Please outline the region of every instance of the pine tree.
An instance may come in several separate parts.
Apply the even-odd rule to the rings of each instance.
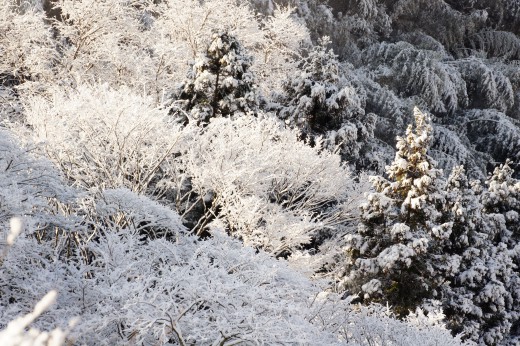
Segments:
[[[520,228],[519,224],[520,204],[520,181],[514,177],[515,172],[509,159],[505,163],[496,168],[486,181],[487,189],[483,192],[481,200],[486,217],[490,220],[490,236],[495,249],[501,249],[501,257],[493,252],[487,268],[491,268],[489,274],[495,283],[499,277],[505,288],[501,291],[488,288],[481,294],[485,296],[480,300],[487,303],[487,309],[483,310],[484,316],[488,321],[487,329],[489,330],[486,341],[487,344],[494,344],[495,340],[508,339],[510,344],[518,344],[520,335],[519,331],[520,319],[520,278],[519,274],[520,270]]]
[[[186,115],[194,120],[199,124],[208,122],[211,117],[232,117],[240,113],[255,114],[258,103],[254,74],[250,70],[252,59],[235,37],[228,33],[215,33],[204,55],[198,58],[188,76],[179,89],[178,96],[182,110],[188,113],[178,112],[184,114],[181,118],[186,123]]]
[[[442,171],[435,168],[435,162],[426,154],[431,140],[432,128],[428,116],[416,108],[414,112],[416,127],[409,126],[404,137],[397,137],[397,152],[393,163],[386,169],[389,179],[381,177],[372,177],[372,182],[376,191],[368,196],[368,201],[361,206],[361,222],[357,234],[348,235],[346,248],[349,258],[346,269],[349,274],[344,283],[351,293],[360,293],[364,301],[388,302],[398,315],[403,315],[414,309],[426,299],[435,297],[444,277],[456,269],[456,263],[442,254],[442,243],[448,239],[451,233],[451,222],[442,222],[441,206],[444,198],[440,186]]]

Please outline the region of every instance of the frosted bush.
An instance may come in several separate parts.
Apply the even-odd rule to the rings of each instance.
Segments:
[[[127,85],[147,90],[151,93],[156,92],[157,84],[156,72],[159,67],[158,61],[150,51],[148,42],[150,38],[143,22],[146,15],[147,1],[134,1],[130,2],[119,0],[98,1],[92,0],[63,0],[55,3],[60,13],[58,21],[53,22],[53,26],[57,29],[57,43],[60,53],[60,58],[57,67],[57,84],[78,85],[85,82],[91,83],[102,82],[108,83],[113,86]]]
[[[46,291],[55,290],[58,294],[56,304],[34,321],[35,328],[50,329],[55,325],[66,326],[69,320],[79,317],[74,328],[69,331],[67,339],[84,345],[171,344],[191,344],[200,345],[226,343],[261,344],[390,345],[409,345],[417,343],[428,345],[461,345],[460,340],[452,338],[436,319],[421,317],[419,321],[401,322],[392,318],[387,309],[376,306],[365,308],[352,307],[350,299],[344,300],[337,294],[321,292],[323,283],[311,281],[289,268],[285,262],[276,260],[262,251],[256,251],[215,230],[212,238],[202,241],[181,232],[175,242],[159,239],[144,242],[140,240],[135,228],[130,224],[126,227],[115,225],[104,230],[103,235],[84,247],[90,257],[84,257],[82,251],[64,261],[54,252],[50,243],[37,241],[26,234],[21,235],[1,266],[0,325],[5,325],[11,317],[32,309],[32,303]],[[14,329],[10,328],[0,336],[13,335]],[[50,335],[63,337],[58,330]],[[9,298],[16,293],[17,299],[9,302]],[[23,337],[29,338],[36,334],[31,332]]]
[[[50,27],[44,24],[44,13],[36,6],[32,6],[29,2],[25,2],[24,10],[19,1],[9,0],[1,0],[0,5],[0,53],[2,57],[0,63],[0,83],[13,84],[15,85],[27,81],[42,81],[49,80],[52,76],[52,62],[56,60],[57,56],[53,46],[54,44]]]
[[[33,328],[29,328],[31,323],[47,310],[56,300],[56,291],[51,291],[40,300],[35,306],[34,310],[26,315],[15,319],[8,324],[5,330],[0,331],[0,343],[5,346],[60,346],[66,343],[66,332],[58,328],[48,332],[43,332]]]
[[[171,164],[179,134],[165,111],[154,107],[152,98],[137,94],[128,88],[113,89],[106,85],[81,85],[76,90],[54,89],[50,100],[39,96],[27,98],[27,125],[31,125],[32,131],[27,133],[23,128],[18,128],[18,132],[24,135],[27,140],[42,141],[42,152],[57,165],[70,181],[76,186],[88,189],[93,187],[102,188],[126,187],[135,192],[160,193],[154,190],[157,183],[167,174],[174,175]]]
[[[186,146],[180,160],[192,179],[192,183],[200,198],[208,195],[210,202],[205,218],[209,221],[216,219],[227,227],[231,233],[239,237],[248,245],[263,248],[277,255],[292,253],[322,232],[335,232],[356,217],[356,203],[365,189],[364,185],[355,183],[352,175],[337,155],[322,148],[320,142],[313,148],[299,140],[297,131],[284,129],[278,121],[266,115],[259,118],[244,116],[235,120],[220,118],[214,119],[202,130],[196,127],[185,129],[192,134],[185,136],[191,140],[182,143]],[[196,231],[202,230],[203,223]]]

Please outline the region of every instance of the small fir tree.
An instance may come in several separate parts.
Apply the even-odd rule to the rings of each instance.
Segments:
[[[228,33],[215,33],[204,55],[200,56],[194,64],[186,79],[179,88],[177,97],[183,110],[181,120],[187,122],[187,117],[191,117],[199,124],[208,122],[211,117],[232,117],[239,113],[248,114],[255,114],[258,106],[258,100],[254,75],[250,70],[252,59],[234,36]]]
[[[485,221],[483,220],[482,205],[479,200],[482,191],[482,187],[479,181],[469,181],[463,166],[455,166],[444,185],[445,197],[442,211],[444,220],[452,223],[452,231],[449,237],[444,244],[444,248],[445,252],[461,255],[471,246],[480,246],[485,244],[488,237],[485,227]]]
[[[498,343],[519,344],[520,316],[520,279],[519,275],[520,261],[520,246],[519,242],[520,236],[519,216],[520,210],[520,181],[514,177],[514,170],[511,166],[513,161],[507,160],[504,164],[497,166],[486,182],[487,188],[482,194],[481,200],[485,217],[489,220],[489,232],[492,252],[489,257],[489,262],[486,267],[489,268],[488,275],[491,279],[491,283],[481,290],[480,301],[484,304],[483,311],[483,318],[486,322],[486,333],[481,339],[490,346]],[[501,291],[494,286],[501,284]]]

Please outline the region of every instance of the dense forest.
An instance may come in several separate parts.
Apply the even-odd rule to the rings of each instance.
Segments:
[[[215,345],[520,345],[520,129],[520,0],[0,0],[0,345]]]

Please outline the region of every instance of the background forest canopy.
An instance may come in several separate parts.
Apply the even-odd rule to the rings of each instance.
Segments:
[[[0,345],[63,345],[232,345],[245,344],[376,345],[520,345],[520,104],[520,1],[504,0],[247,0],[0,0],[0,232],[0,304]]]

